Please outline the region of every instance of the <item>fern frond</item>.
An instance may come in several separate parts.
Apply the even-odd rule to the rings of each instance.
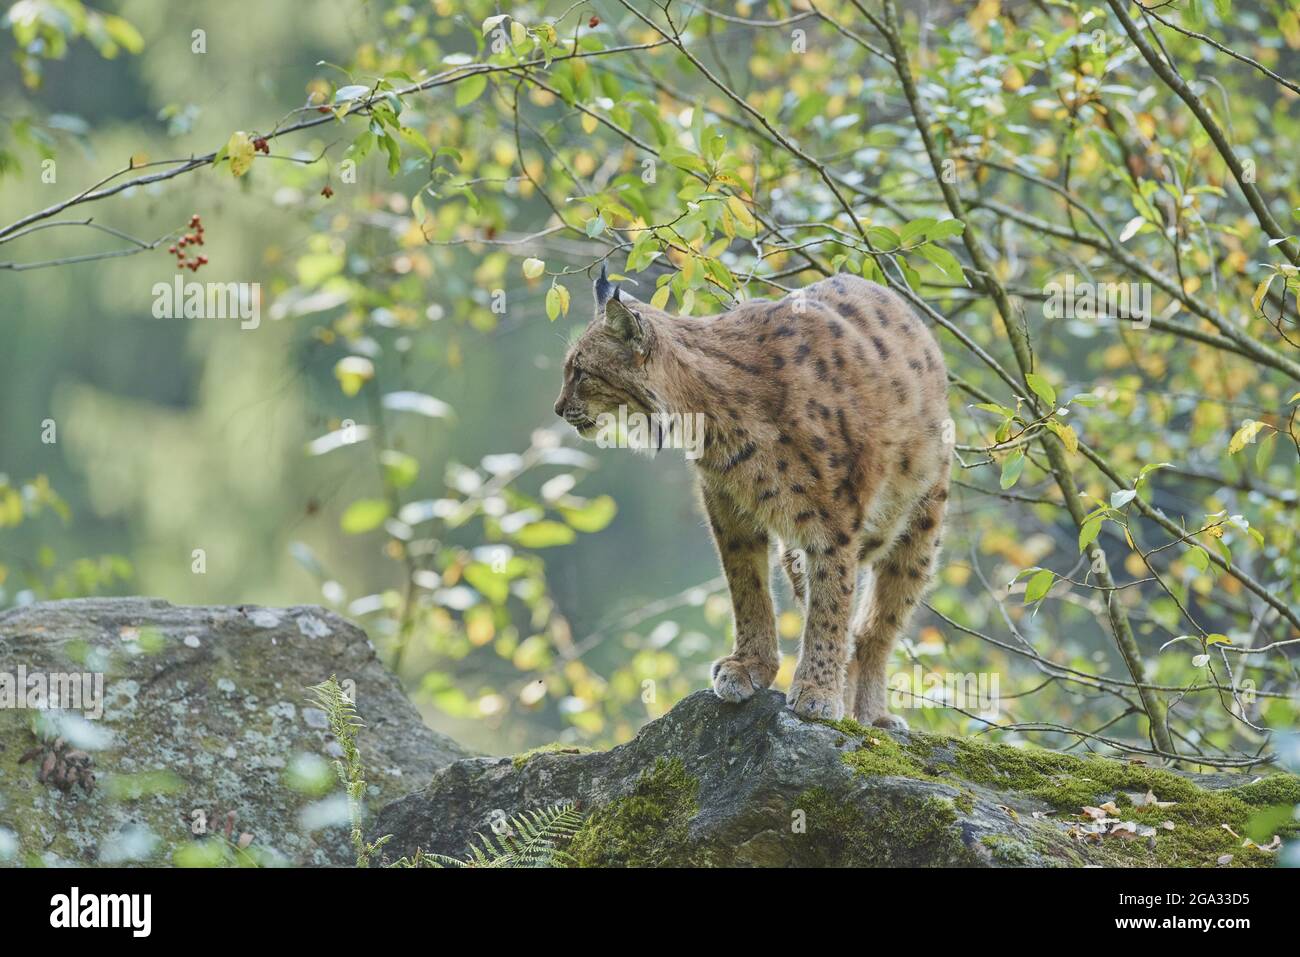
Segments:
[[[446,858],[461,867],[490,867],[525,868],[566,866],[574,861],[559,845],[568,842],[582,825],[584,816],[570,803],[563,803],[538,810],[529,810],[506,820],[505,834],[475,834],[477,841],[470,841],[465,859]]]
[[[356,711],[354,703],[343,690],[334,674],[329,679],[307,689],[310,700],[324,711],[331,732],[342,751],[342,758],[334,761],[336,774],[346,793],[351,823],[351,838],[356,854],[357,867],[367,867],[371,858],[388,842],[390,836],[386,836],[373,843],[365,842],[362,826],[362,798],[365,792],[365,768],[356,745],[357,732],[365,726]]]

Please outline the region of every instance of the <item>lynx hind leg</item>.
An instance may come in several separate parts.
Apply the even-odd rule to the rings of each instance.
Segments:
[[[870,563],[864,561],[859,565],[855,593],[855,605],[849,625],[850,646],[845,678],[844,697],[844,715],[852,717],[855,713],[859,665],[856,653],[856,637],[864,628],[870,611],[874,582]]]
[[[855,621],[855,694],[852,711],[855,720],[863,724],[898,729],[907,728],[906,720],[889,712],[887,674],[890,655],[898,637],[931,582],[940,546],[948,492],[946,479],[934,486],[918,506],[903,534],[894,542],[889,551],[873,563],[873,585]]]

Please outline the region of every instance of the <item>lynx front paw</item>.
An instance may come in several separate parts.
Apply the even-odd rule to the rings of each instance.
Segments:
[[[794,712],[802,717],[833,720],[838,720],[843,717],[844,712],[842,691],[802,683],[796,679],[792,684],[787,696],[787,704]]]
[[[722,700],[734,703],[742,702],[760,690],[769,687],[776,674],[776,667],[754,659],[743,659],[733,655],[722,658],[712,664],[712,684],[715,694]]]

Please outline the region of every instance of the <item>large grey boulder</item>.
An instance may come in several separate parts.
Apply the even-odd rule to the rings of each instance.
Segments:
[[[457,744],[427,728],[361,630],[323,608],[181,607],[143,597],[44,602],[0,614],[0,864],[160,864],[279,863],[305,865],[350,864],[346,806],[330,758],[338,749],[319,710],[308,701],[305,689],[335,674],[353,692],[365,729],[357,739],[368,772],[368,803],[373,809],[426,782],[434,771],[467,754]],[[78,711],[42,711],[4,705],[4,681],[12,686],[20,671],[37,676],[89,673],[91,694]],[[94,674],[102,675],[102,718],[88,716],[94,711]]]
[[[769,690],[740,705],[727,704],[705,690],[685,698],[668,714],[644,727],[632,742],[603,753],[543,749],[513,758],[469,757],[440,770],[429,785],[386,806],[372,825],[372,836],[393,835],[385,851],[394,859],[421,851],[463,857],[474,834],[499,835],[513,816],[572,801],[586,820],[567,848],[576,864],[597,866],[1110,865],[1222,866],[1271,865],[1276,853],[1242,845],[1255,820],[1268,817],[1268,827],[1287,831],[1290,806],[1300,800],[1300,780],[1292,776],[1183,775],[1138,764],[913,733],[891,733],[842,721],[834,725],[804,721],[786,708],[782,694]]]

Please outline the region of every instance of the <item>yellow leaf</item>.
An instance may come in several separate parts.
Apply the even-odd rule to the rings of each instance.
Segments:
[[[254,147],[252,141],[244,131],[235,131],[226,144],[226,151],[232,175],[237,178],[243,176],[251,167],[254,156]]]
[[[651,305],[658,309],[664,309],[667,304],[670,293],[670,287],[666,284],[655,292],[651,299]]]
[[[755,220],[748,206],[735,194],[728,196],[727,205],[739,224],[749,230],[754,230],[756,225]]]
[[[1078,449],[1078,441],[1077,434],[1073,427],[1055,420],[1049,420],[1045,425],[1060,438],[1063,444],[1070,453],[1075,453]]]
[[[1251,300],[1253,309],[1257,312],[1261,310],[1262,303],[1276,274],[1274,273],[1259,283]]]
[[[339,360],[335,365],[334,373],[344,394],[350,397],[358,394],[363,384],[374,377],[374,366],[370,359],[357,355],[350,355]]]
[[[542,275],[545,269],[545,262],[536,258],[528,258],[523,261],[522,267],[524,276],[529,279],[534,279]]]
[[[1266,427],[1266,423],[1256,420],[1247,419],[1233,436],[1228,445],[1228,454],[1235,454],[1243,449],[1246,445],[1254,443],[1255,439],[1262,428]]]

